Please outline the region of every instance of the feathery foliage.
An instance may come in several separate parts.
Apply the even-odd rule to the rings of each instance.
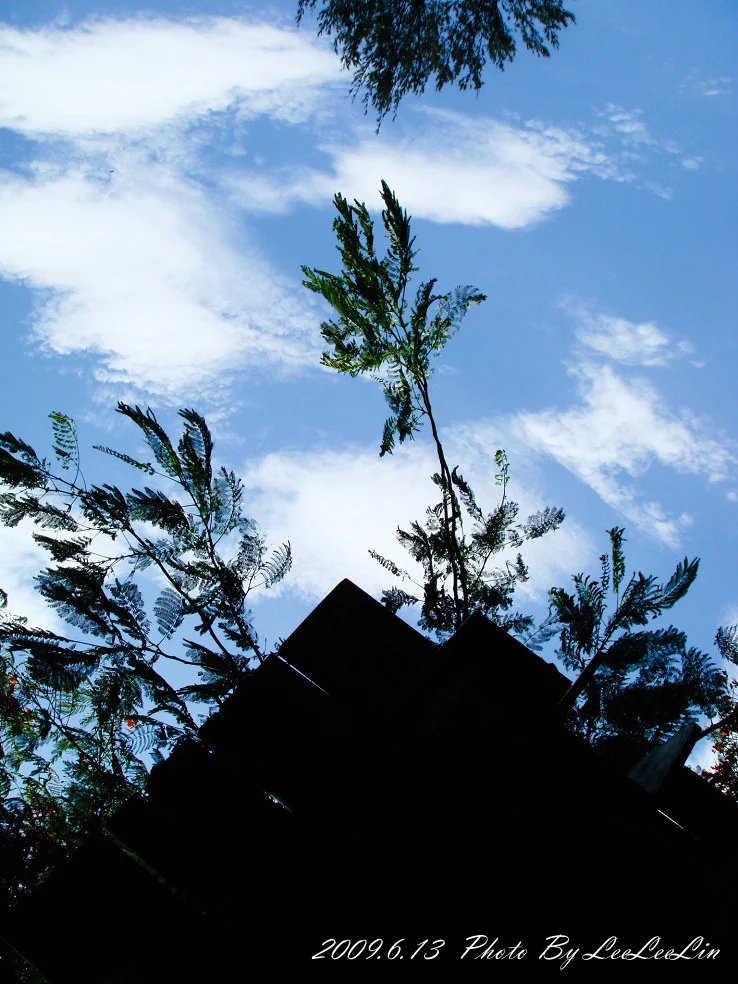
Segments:
[[[528,570],[518,549],[526,542],[558,528],[564,518],[563,510],[549,507],[531,516],[523,523],[517,522],[519,506],[507,499],[509,468],[505,452],[498,450],[494,459],[500,470],[496,477],[502,488],[501,502],[486,516],[478,505],[472,489],[455,467],[452,471],[452,480],[462,504],[454,544],[450,524],[446,524],[443,502],[427,509],[424,527],[415,521],[408,530],[397,529],[397,540],[423,568],[423,584],[415,582],[407,571],[373,551],[369,552],[385,569],[401,580],[409,580],[422,591],[418,597],[395,587],[383,591],[382,602],[394,613],[407,606],[421,602],[420,628],[443,640],[451,634],[458,620],[450,587],[453,571],[453,559],[458,552],[462,555],[467,573],[465,602],[470,614],[478,610],[504,629],[517,635],[529,632],[533,624],[533,617],[510,611],[516,586],[528,579]],[[490,569],[488,565],[494,556],[508,554],[502,566]],[[464,531],[464,512],[472,527],[469,536]],[[443,490],[442,477],[436,473],[431,478]]]
[[[410,230],[410,219],[384,180],[380,190],[385,207],[381,216],[389,243],[386,255],[380,259],[375,250],[374,224],[364,203],[349,204],[339,193],[333,199],[338,215],[333,225],[344,270],[339,275],[303,266],[304,286],[325,298],[338,314],[338,320],[321,323],[322,336],[331,348],[323,353],[322,364],[352,376],[367,373],[379,381],[391,412],[384,425],[380,456],[393,451],[396,437],[401,443],[415,435],[424,416],[433,418],[426,386],[432,373],[431,356],[438,354],[459,327],[469,307],[485,300],[485,296],[472,286],[458,287],[444,294],[435,293],[436,278],[419,284],[412,304],[407,297],[417,253]]]
[[[624,530],[617,527],[609,530],[610,552],[601,556],[601,574],[597,578],[580,573],[572,577],[574,591],[554,588],[549,592],[550,614],[536,634],[539,642],[558,634],[557,656],[577,677],[561,707],[574,731],[602,750],[625,761],[634,760],[700,714],[713,717],[724,698],[727,677],[706,654],[688,647],[684,633],[671,626],[664,628],[642,628],[667,611],[685,595],[697,575],[699,561],[682,560],[667,583],[659,582],[656,577],[633,573],[625,585]]]
[[[88,486],[81,474],[76,426],[67,415],[52,412],[53,450],[60,471],[12,434],[0,434],[0,521],[10,527],[29,521],[42,529],[33,539],[49,553],[50,564],[35,577],[39,593],[69,629],[63,633],[30,626],[26,619],[8,613],[6,592],[0,592],[0,840],[4,849],[1,885],[6,904],[23,892],[75,843],[89,820],[104,818],[146,781],[147,764],[158,759],[178,741],[197,734],[196,709],[217,705],[263,656],[246,604],[248,594],[257,587],[271,587],[284,577],[292,564],[289,543],[270,552],[254,522],[243,515],[243,487],[232,471],[213,468],[213,442],[205,420],[193,410],[180,410],[185,430],[175,445],[151,411],[120,403],[117,411],[137,425],[154,459],[153,464],[107,448],[98,449],[165,485],[124,492],[112,485]],[[149,615],[136,576],[147,569],[161,583]],[[195,683],[176,687],[169,681],[167,667],[184,665]],[[178,637],[186,621],[201,641]]]
[[[503,486],[502,504],[488,516],[483,515],[468,484],[456,469],[449,466],[429,397],[433,360],[457,331],[469,308],[486,298],[473,286],[459,286],[445,293],[436,292],[436,277],[421,283],[412,295],[411,282],[416,254],[409,218],[386,183],[381,181],[382,220],[388,245],[383,258],[377,254],[373,221],[364,203],[349,204],[339,193],[333,200],[338,214],[333,225],[343,266],[340,275],[304,267],[304,285],[327,300],[338,317],[321,325],[322,335],[329,347],[322,356],[323,365],[352,376],[367,373],[380,383],[390,411],[383,430],[379,456],[392,453],[395,443],[414,438],[425,418],[430,426],[440,470],[431,477],[441,491],[441,502],[427,511],[425,528],[416,522],[409,531],[398,530],[398,540],[424,568],[421,626],[442,636],[456,630],[473,609],[480,608],[506,627],[518,631],[528,624],[523,616],[506,614],[515,584],[528,576],[521,559],[507,565],[492,573],[485,569],[491,556],[558,527],[564,512],[553,508],[531,517],[524,526],[516,526],[517,505],[506,501],[507,461],[503,452],[498,452],[499,481]],[[384,593],[384,603],[394,612],[419,599],[396,588]],[[372,554],[391,574],[402,579],[409,576],[392,562]],[[464,533],[464,509],[475,525],[468,539]]]
[[[351,91],[354,97],[363,87],[366,91],[363,101],[366,109],[370,103],[378,115],[378,126],[391,109],[396,114],[400,101],[406,93],[422,94],[433,75],[438,92],[448,83],[456,83],[460,89],[479,90],[483,84],[481,76],[487,59],[501,70],[516,56],[516,34],[527,49],[542,57],[549,57],[551,48],[558,48],[559,31],[575,21],[574,15],[563,7],[562,0],[499,0],[493,3],[481,0],[415,0],[411,3],[399,3],[394,0],[324,0],[317,15],[319,34],[334,35],[334,50],[340,52],[344,68],[355,70]],[[298,0],[297,23],[316,6],[318,0]]]

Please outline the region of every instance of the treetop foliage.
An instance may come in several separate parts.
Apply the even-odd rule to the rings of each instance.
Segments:
[[[351,91],[354,98],[362,88],[366,90],[363,101],[366,109],[371,105],[378,115],[378,125],[391,110],[396,114],[401,100],[406,93],[422,94],[433,76],[437,92],[449,83],[477,91],[483,86],[482,73],[487,60],[502,70],[515,58],[518,37],[526,48],[539,56],[550,57],[550,49],[559,46],[559,31],[575,21],[574,15],[565,9],[561,0],[418,0],[400,3],[395,0],[323,0],[317,15],[319,33],[334,37],[334,50],[341,55],[343,68],[355,71]],[[315,9],[318,0],[298,0],[297,20],[299,24],[307,12]]]
[[[385,422],[380,450],[382,455],[393,450],[396,436],[401,443],[418,431],[421,418],[428,413],[427,381],[433,370],[430,357],[438,354],[460,326],[468,308],[485,300],[485,295],[472,286],[459,286],[443,294],[435,292],[436,277],[420,284],[411,303],[407,296],[412,274],[419,269],[413,264],[418,251],[414,249],[415,237],[411,235],[410,219],[384,180],[380,190],[385,207],[381,215],[388,242],[387,254],[380,260],[375,247],[374,224],[364,203],[356,201],[352,205],[339,193],[333,199],[338,214],[333,223],[343,267],[339,275],[303,266],[304,286],[325,298],[338,315],[338,319],[321,323],[321,334],[330,347],[323,355],[322,364],[352,376],[368,373],[380,382],[391,413]]]
[[[333,200],[338,214],[333,225],[343,266],[340,275],[304,267],[305,286],[324,297],[339,317],[322,323],[321,332],[330,349],[323,353],[323,364],[352,376],[368,373],[380,383],[391,412],[383,427],[380,456],[392,452],[396,442],[414,438],[425,418],[429,422],[439,465],[431,479],[441,491],[441,501],[427,510],[425,524],[414,522],[409,530],[397,529],[398,540],[423,570],[420,628],[444,638],[477,608],[507,629],[518,632],[531,627],[532,619],[509,611],[515,585],[529,576],[521,555],[494,571],[486,569],[491,558],[507,548],[517,549],[526,541],[558,528],[564,517],[563,510],[549,507],[517,524],[518,505],[507,500],[508,463],[503,451],[496,452],[497,482],[503,487],[501,504],[485,516],[472,490],[457,468],[449,467],[432,406],[429,384],[433,373],[432,357],[438,355],[456,332],[470,307],[487,299],[474,286],[459,286],[445,293],[436,293],[436,277],[420,283],[411,302],[409,295],[410,276],[418,270],[410,219],[385,181],[381,182],[382,220],[388,245],[384,258],[377,256],[373,221],[364,203],[349,204],[339,193]],[[395,586],[383,592],[383,601],[394,613],[421,598]],[[412,580],[408,572],[372,550],[371,555],[396,578]],[[469,537],[464,532],[465,516],[474,526]]]
[[[478,610],[505,630],[520,635],[530,631],[534,622],[533,617],[510,611],[516,586],[529,579],[528,569],[519,550],[526,541],[536,539],[558,528],[564,520],[564,511],[550,506],[532,515],[524,522],[517,522],[519,506],[506,498],[509,468],[505,452],[498,449],[495,459],[500,471],[497,477],[502,487],[501,501],[492,512],[486,515],[478,505],[472,489],[455,467],[452,471],[452,480],[463,506],[460,512],[455,547],[462,557],[466,574],[466,603],[469,614]],[[422,590],[422,598],[395,587],[383,591],[382,601],[394,613],[406,606],[421,603],[420,628],[443,639],[450,635],[458,621],[453,595],[449,589],[455,556],[448,526],[444,523],[444,502],[427,509],[425,525],[413,521],[409,530],[397,529],[397,540],[423,568],[423,584],[413,581],[410,573],[374,551],[369,552],[385,569],[402,581],[408,580]],[[500,567],[488,569],[490,560],[505,552],[512,553]],[[437,472],[431,478],[444,494],[443,480]],[[464,513],[472,525],[469,536],[464,532]]]

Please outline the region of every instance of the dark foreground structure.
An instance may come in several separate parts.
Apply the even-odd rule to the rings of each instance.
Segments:
[[[735,897],[738,807],[681,764],[673,768],[656,793],[620,774],[554,722],[551,712],[569,684],[560,672],[480,616],[473,616],[443,647],[436,647],[348,581],[343,581],[201,729],[201,743],[181,747],[152,773],[149,797],[133,799],[17,910],[3,935],[55,984],[134,984],[338,980],[622,980],[734,980],[738,964]]]

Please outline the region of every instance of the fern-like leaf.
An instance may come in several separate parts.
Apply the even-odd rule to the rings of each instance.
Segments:
[[[122,402],[118,404],[117,411],[132,420],[141,430],[147,443],[152,451],[157,462],[167,475],[174,479],[180,479],[182,472],[182,465],[176,453],[168,436],[157,420],[155,415],[149,407],[145,412],[138,406],[132,407]]]
[[[51,420],[54,440],[53,450],[62,468],[66,470],[72,467],[79,468],[79,452],[76,425],[72,419],[64,414],[56,411],[49,414]]]
[[[184,619],[184,610],[181,596],[170,588],[165,588],[160,594],[154,604],[153,611],[157,626],[165,639],[170,639]]]
[[[527,521],[523,526],[523,533],[527,539],[535,539],[545,535],[545,533],[555,530],[563,523],[565,516],[563,509],[556,507],[545,507],[544,510],[538,512],[528,517]]]
[[[97,445],[93,445],[93,449],[113,457],[131,466],[148,474],[153,475],[155,471],[154,467],[149,462],[141,462],[127,454],[109,448],[105,446]]]
[[[715,641],[716,645],[721,656],[734,664],[738,665],[738,624],[733,626],[721,627],[717,630]]]
[[[394,587],[382,591],[382,602],[392,614],[396,614],[400,609],[407,606],[411,606],[419,602],[418,598],[396,587]]]
[[[381,565],[384,569],[388,571],[396,577],[402,580],[409,578],[410,576],[408,572],[400,568],[392,561],[386,558],[371,549],[369,551],[370,556]]]
[[[611,542],[612,566],[612,577],[613,589],[617,594],[625,574],[625,560],[622,545],[625,541],[623,528],[615,527],[607,531]]]
[[[288,541],[274,550],[269,560],[263,563],[261,568],[261,572],[264,578],[264,586],[270,587],[282,580],[290,570],[292,565],[292,554],[290,545]]]

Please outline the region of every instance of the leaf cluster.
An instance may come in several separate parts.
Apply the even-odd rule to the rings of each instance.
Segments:
[[[482,72],[487,60],[502,70],[515,56],[518,37],[526,48],[539,56],[549,57],[551,48],[558,47],[559,31],[575,20],[574,15],[563,7],[562,0],[502,0],[492,3],[481,0],[417,0],[411,3],[398,3],[394,0],[364,0],[361,4],[347,0],[323,0],[317,16],[319,34],[333,35],[335,52],[340,52],[344,68],[355,70],[352,87],[354,97],[363,87],[366,91],[363,101],[366,109],[370,103],[378,115],[378,125],[391,110],[396,114],[401,99],[408,93],[422,94],[432,76],[438,91],[449,83],[477,91],[482,87]],[[318,0],[298,0],[297,23],[316,6]]]
[[[409,218],[384,180],[380,190],[385,207],[381,213],[389,248],[381,259],[375,249],[374,225],[365,204],[356,201],[352,205],[338,193],[333,200],[338,214],[333,224],[343,268],[339,275],[303,266],[304,286],[323,297],[338,315],[336,320],[322,322],[321,333],[329,348],[323,353],[322,364],[352,376],[368,373],[380,382],[391,413],[384,425],[380,454],[391,452],[396,438],[402,443],[419,429],[421,416],[428,414],[427,381],[432,372],[431,357],[439,353],[460,326],[468,308],[486,299],[474,286],[460,286],[444,294],[435,293],[436,278],[420,283],[411,302],[407,297],[412,275],[418,268],[413,264],[416,254]]]
[[[519,635],[531,630],[533,618],[511,610],[516,586],[528,579],[529,574],[520,551],[525,542],[538,538],[558,528],[564,520],[564,510],[550,506],[530,516],[523,523],[518,520],[519,506],[506,498],[509,469],[505,452],[497,451],[496,458],[503,490],[500,503],[488,514],[479,507],[472,488],[455,467],[451,473],[452,487],[447,489],[441,475],[436,473],[431,478],[447,500],[454,496],[455,506],[443,501],[427,509],[424,525],[414,521],[408,530],[397,529],[397,540],[421,567],[423,573],[422,596],[413,595],[395,587],[383,591],[382,602],[394,613],[407,606],[421,602],[420,628],[444,640],[459,624],[459,607],[450,588],[456,556],[461,555],[466,575],[463,596],[460,600],[466,615],[478,610],[504,629]],[[375,560],[398,579],[412,581],[410,574],[391,561],[370,550]],[[455,512],[463,520],[453,528],[448,518]],[[490,567],[491,560],[501,555],[507,557],[501,565]],[[468,534],[464,530],[464,516],[470,528]]]
[[[726,676],[705,653],[688,646],[685,634],[672,626],[665,628],[644,628],[681,600],[697,576],[699,561],[684,559],[665,583],[652,576],[634,572],[625,583],[624,530],[616,527],[608,531],[611,552],[601,555],[601,572],[598,578],[580,573],[572,577],[573,591],[553,587],[549,594],[550,616],[539,631],[539,640],[558,634],[559,645],[556,651],[565,666],[579,675],[574,694],[581,682],[581,690],[569,715],[569,725],[589,742],[620,757],[634,759],[676,731],[686,720],[694,720],[699,714],[714,715],[725,693]]]

